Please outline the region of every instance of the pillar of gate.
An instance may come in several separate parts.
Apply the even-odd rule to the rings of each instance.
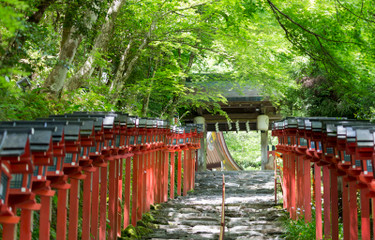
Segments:
[[[201,143],[201,148],[196,151],[198,151],[197,164],[197,170],[200,171],[205,171],[206,169],[206,150],[207,146],[206,145],[206,141],[207,133],[205,123],[205,118],[200,116],[194,118],[194,123],[197,124],[203,124],[203,130],[204,134],[203,138],[200,139]]]
[[[261,169],[264,170],[266,169],[266,165],[268,164],[268,148],[267,150],[268,142],[268,131],[261,131]]]
[[[257,116],[257,129],[261,131],[261,169],[264,170],[266,169],[266,165],[268,164],[268,152],[267,148],[268,144],[268,137],[269,121],[269,117],[266,115],[262,114]]]

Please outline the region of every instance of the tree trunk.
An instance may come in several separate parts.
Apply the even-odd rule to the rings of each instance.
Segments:
[[[125,83],[127,81],[131,74],[133,70],[134,65],[136,64],[141,54],[143,49],[147,47],[150,41],[152,32],[155,28],[157,22],[157,18],[153,20],[147,33],[141,44],[138,48],[136,53],[132,59],[128,64],[128,65],[125,71],[125,65],[123,68],[124,68],[125,72],[120,68],[119,68],[113,81],[111,86],[111,90],[113,89],[117,89],[114,94],[113,99],[113,103],[116,103],[121,91],[122,91]]]
[[[158,68],[159,62],[158,58],[156,61],[155,67],[152,74],[150,84],[150,88],[148,92],[143,101],[142,110],[142,116],[145,117],[147,116],[148,107],[150,98],[152,92],[152,88],[153,88],[155,74]]]
[[[92,74],[95,68],[95,64],[94,64],[96,53],[105,51],[105,50],[112,35],[115,21],[121,8],[125,2],[125,0],[114,0],[111,6],[108,10],[105,21],[100,30],[100,32],[94,41],[94,45],[88,57],[82,67],[75,73],[73,77],[68,80],[66,84],[66,90],[74,90],[82,86],[84,82],[84,78],[89,78]]]
[[[149,37],[147,35],[143,40],[141,45],[139,46],[136,54],[135,55],[128,64],[124,74],[123,72],[126,66],[125,65],[125,61],[123,65],[124,66],[120,66],[116,74],[111,86],[111,90],[113,89],[117,89],[117,91],[115,91],[113,99],[113,103],[116,103],[120,93],[123,89],[125,82],[127,81],[131,74],[135,65],[137,62],[141,54],[143,49],[148,45],[149,41]]]
[[[47,8],[55,2],[57,1],[55,0],[43,0],[38,4],[40,5],[36,6],[37,11],[32,14],[28,19],[27,21],[30,22],[38,24],[42,18]]]
[[[53,69],[49,75],[44,83],[44,86],[50,94],[56,94],[61,91],[64,84],[65,79],[70,66],[73,60],[80,42],[82,39],[82,35],[74,37],[73,36],[76,31],[76,27],[71,27],[68,29],[65,28],[62,30],[70,33],[62,35],[68,35],[65,40],[63,37],[59,58],[58,62]]]
[[[120,62],[118,67],[113,81],[112,80],[111,89],[112,90],[114,86],[115,79],[120,79],[122,75],[126,68],[126,60],[127,58],[133,43],[134,42],[130,39],[126,49],[125,50],[121,57]]]
[[[63,30],[63,34],[61,42],[60,52],[58,62],[52,70],[45,82],[43,86],[49,94],[53,97],[57,98],[58,93],[62,90],[67,74],[76,54],[79,45],[83,37],[83,35],[79,33],[77,28],[69,23],[70,19],[66,18],[66,24]],[[86,23],[89,30],[97,18],[97,14],[94,11],[89,11],[87,15]]]

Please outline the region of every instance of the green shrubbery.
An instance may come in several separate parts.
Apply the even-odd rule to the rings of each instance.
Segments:
[[[236,162],[239,165],[245,170],[260,169],[261,165],[261,161],[260,156],[261,156],[260,145],[260,134],[255,131],[250,131],[249,133],[243,132],[235,133],[237,132],[230,132],[224,133],[224,137],[228,148],[233,158]]]
[[[11,120],[18,119],[29,120],[34,119],[37,117],[42,117],[46,116],[50,113],[52,108],[52,104],[45,99],[45,95],[40,93],[39,89],[35,89],[25,92],[18,88],[14,86],[15,83],[6,81],[0,78],[0,97],[1,101],[0,108],[0,120]]]
[[[250,131],[249,133],[243,132],[230,132],[224,133],[224,137],[228,148],[233,158],[236,162],[239,165],[245,170],[255,170],[261,168],[261,155],[260,132],[254,131]],[[275,144],[272,137],[269,138],[269,144]]]
[[[70,113],[76,111],[117,111],[116,107],[111,103],[107,96],[104,95],[105,91],[102,87],[94,88],[89,91],[85,89],[79,89],[75,91],[63,93],[65,97],[58,100],[47,98],[47,94],[43,93],[41,88],[33,87],[24,91],[18,87],[14,81],[9,82],[0,77],[0,97],[1,101],[0,106],[0,121],[15,120],[31,120],[42,117],[46,117],[52,114],[59,114]]]
[[[315,239],[316,233],[315,222],[315,218],[310,222],[309,223],[305,223],[305,219],[303,218],[297,220],[293,220],[289,218],[289,214],[290,213],[286,212],[282,219],[285,231],[285,233],[283,237],[287,240],[300,240]]]

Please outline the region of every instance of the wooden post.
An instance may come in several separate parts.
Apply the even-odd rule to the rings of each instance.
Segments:
[[[314,164],[315,190],[315,198],[316,218],[316,240],[321,240],[322,238],[322,212],[321,193],[321,170],[320,165],[319,167],[317,163]]]
[[[344,240],[349,240],[350,238],[350,226],[349,203],[349,197],[348,182],[346,179],[346,177],[343,177],[343,190],[342,197],[343,215],[343,224]]]
[[[331,211],[330,202],[330,180],[329,169],[327,165],[323,166],[323,186],[324,208],[324,231],[325,239],[331,239],[331,216],[330,209]]]
[[[261,169],[265,171],[266,165],[268,162],[267,145],[268,147],[268,131],[261,131]]]
[[[107,207],[107,167],[101,167],[100,170],[100,204],[99,208],[100,210],[99,229],[99,239],[106,239],[106,227],[107,221],[106,223],[107,215],[106,217]]]
[[[144,202],[143,195],[143,188],[144,184],[143,180],[144,170],[144,154],[139,155],[138,168],[137,179],[138,177],[137,183],[138,181],[137,186],[135,186],[138,190],[137,189],[137,194],[136,199],[137,197],[137,202],[136,221],[140,220],[142,218],[143,208],[143,200]]]
[[[371,235],[370,216],[370,207],[368,193],[369,195],[369,189],[367,188],[362,188],[361,191],[361,239],[364,240],[369,240],[371,239]]]
[[[171,152],[170,167],[170,198],[173,199],[174,199],[175,182],[175,152]]]
[[[184,150],[183,166],[184,170],[183,181],[183,196],[186,196],[187,195],[188,187],[188,176],[187,178],[188,169],[187,171],[188,161],[187,150]]]
[[[284,205],[288,212],[290,212],[290,193],[289,188],[290,190],[289,177],[289,170],[290,166],[289,155],[288,153],[284,153],[283,156],[284,156],[283,161],[283,173],[285,180],[284,185],[285,183],[285,194],[282,194],[285,196],[283,196],[285,203]]]
[[[130,193],[131,175],[131,159],[129,156],[127,159],[126,157],[125,174],[125,181],[124,200],[124,214],[123,218],[124,224],[123,229],[124,229],[129,225],[130,221],[129,222],[130,214]]]
[[[311,178],[310,161],[304,158],[301,160],[303,161],[304,171],[303,175],[304,177],[304,199],[305,219],[306,222],[311,222],[312,218],[311,207]]]
[[[151,198],[152,193],[151,178],[151,153],[150,151],[144,156],[146,157],[145,166],[145,175],[144,177],[145,181],[144,190],[145,202],[144,209],[143,213],[147,212],[150,210]]]
[[[109,165],[108,188],[108,193],[109,197],[108,202],[108,216],[110,229],[108,230],[109,234],[109,238],[110,240],[114,240],[117,233],[116,226],[116,220],[115,222],[116,216],[116,198],[115,194],[116,188],[115,182],[117,178],[116,175],[117,171],[116,170],[116,160],[111,160],[113,161],[109,161]]]
[[[69,201],[70,204],[69,209],[69,226],[68,239],[77,239],[78,235],[78,218],[79,198],[79,182],[80,180],[72,178],[70,179],[71,189],[70,187]]]
[[[96,167],[96,171],[93,172],[92,187],[92,199],[91,218],[91,228],[90,232],[92,240],[98,240],[98,236],[99,216],[99,189],[100,173],[100,169]]]
[[[40,196],[41,204],[40,214],[39,227],[39,240],[49,240],[50,238],[50,224],[51,204],[51,197],[53,196],[48,196],[42,195]]]
[[[350,181],[349,184],[349,205],[350,225],[350,238],[351,240],[355,240],[358,239],[358,224],[357,207],[357,203],[356,186],[356,182],[354,181]]]
[[[67,203],[67,189],[62,189],[58,190],[58,203],[57,210],[56,239],[59,240],[65,240],[66,238],[67,209],[66,205]]]
[[[22,209],[21,212],[20,232],[20,239],[25,240],[31,240],[32,233],[31,229],[32,219],[32,210],[26,209]]]
[[[137,206],[138,200],[137,201],[138,192],[138,187],[137,189],[138,183],[138,172],[139,160],[139,156],[137,153],[133,158],[133,168],[132,191],[132,207],[131,224],[134,226],[136,226],[137,218],[137,212],[138,204]]]
[[[159,149],[156,153],[156,177],[155,181],[157,190],[156,191],[156,197],[155,201],[156,203],[160,203],[161,201],[161,193],[162,183],[161,166],[161,152]]]
[[[331,194],[331,202],[332,222],[332,240],[338,240],[339,238],[339,226],[338,217],[339,219],[338,212],[338,188],[337,171],[335,168],[331,168],[330,170],[331,174],[331,188],[330,186]]]
[[[177,152],[178,156],[177,173],[177,195],[180,196],[181,196],[181,183],[182,167],[182,163],[181,158],[182,152],[181,150]]]
[[[90,238],[90,226],[91,206],[91,191],[92,173],[90,172],[86,172],[86,177],[83,181],[83,195],[82,216],[82,240],[89,240]]]
[[[117,175],[116,173],[117,178],[116,182],[116,186],[117,192],[116,190],[117,200],[116,207],[117,209],[115,213],[116,214],[117,230],[117,237],[121,237],[121,226],[122,218],[121,220],[122,214],[122,210],[121,206],[123,193],[122,189],[123,187],[123,174],[122,176],[123,168],[123,159],[119,159],[117,162]]]
[[[294,154],[290,154],[290,192],[291,204],[291,208],[290,217],[295,220],[296,220],[296,188],[295,171],[296,173],[295,164],[295,156]]]
[[[167,151],[165,151],[164,166],[163,165],[164,171],[164,196],[163,200],[164,202],[168,201],[168,182],[169,178],[168,174],[169,160],[169,152]]]

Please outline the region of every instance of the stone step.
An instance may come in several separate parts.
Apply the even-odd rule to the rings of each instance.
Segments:
[[[226,181],[225,233],[225,240],[240,239],[263,239],[282,239],[283,230],[277,220],[281,215],[281,211],[274,208],[273,200],[274,200],[273,171],[241,171],[239,172],[224,172]],[[142,239],[153,239],[157,240],[176,239],[218,239],[220,231],[221,208],[222,198],[222,172],[204,172],[197,173],[195,190],[187,196],[174,199],[162,204],[160,209],[152,212],[154,216],[157,227],[153,232]]]

